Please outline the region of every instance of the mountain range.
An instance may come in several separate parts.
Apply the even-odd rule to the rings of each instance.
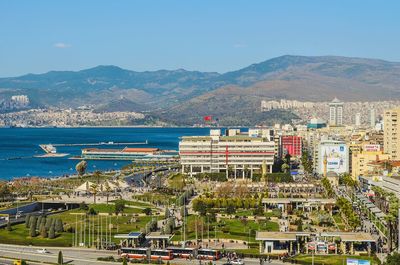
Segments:
[[[294,99],[308,101],[326,101],[336,97],[346,101],[374,101],[400,98],[400,63],[374,59],[356,58],[332,56],[299,56],[285,55],[254,64],[238,70],[225,73],[190,71],[181,69],[138,72],[124,69],[114,66],[101,66],[79,71],[53,71],[42,74],[29,74],[18,77],[0,78],[0,98],[6,98],[16,94],[24,94],[29,96],[33,107],[77,107],[83,105],[94,105],[97,111],[139,111],[173,124],[192,124],[200,122],[203,115],[212,115],[219,118],[222,123],[228,125],[236,123],[245,124],[259,123],[265,120],[285,117],[290,120],[294,116],[286,112],[275,111],[268,113],[260,113],[260,102],[264,99]]]

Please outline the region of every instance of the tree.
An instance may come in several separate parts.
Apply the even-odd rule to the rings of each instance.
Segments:
[[[54,221],[49,230],[48,237],[50,239],[54,239],[55,237],[55,228]]]
[[[91,184],[90,188],[90,192],[92,193],[94,201],[94,204],[96,204],[96,198],[98,191],[98,184],[92,183],[94,184]]]
[[[122,264],[124,265],[127,265],[128,264],[127,261],[126,257],[124,255],[123,260]]]
[[[146,208],[141,211],[147,215],[151,215],[152,213],[152,209],[147,207],[148,208]]]
[[[14,197],[12,193],[11,189],[8,185],[8,184],[4,182],[5,183],[0,183],[0,201],[9,201]]]
[[[12,228],[10,220],[7,222],[7,231],[12,231]]]
[[[84,202],[81,202],[79,205],[79,209],[82,210],[86,211],[87,210],[89,209],[88,205]]]
[[[84,160],[81,161],[77,164],[75,168],[78,173],[79,176],[83,176],[85,174],[87,167],[87,162]]]
[[[112,192],[112,188],[110,186],[108,182],[105,182],[105,185],[104,185],[106,193],[106,202],[108,206],[109,201],[109,197],[111,192]]]
[[[36,227],[37,221],[36,216],[32,216],[31,219],[30,223],[29,234],[31,237],[35,237],[36,235]]]
[[[36,220],[35,222],[31,224],[30,229],[30,236],[32,237],[36,237],[37,233],[36,235]]]
[[[396,265],[400,264],[400,254],[397,252],[393,252],[393,253],[388,255],[385,263],[383,264],[386,265]]]
[[[50,218],[46,218],[46,222],[45,226],[47,231],[49,230],[54,220],[55,219]]]
[[[289,166],[287,163],[283,163],[285,164],[282,164],[281,169],[284,173],[287,173],[290,167]]]
[[[193,200],[192,205],[193,210],[199,213],[200,216],[205,216],[205,215],[207,212],[207,206],[204,201],[204,200],[200,198],[196,198],[198,199]]]
[[[297,231],[301,232],[302,230],[303,232],[303,223],[301,218],[296,221],[297,223]]]
[[[93,173],[93,176],[96,180],[96,182],[99,186],[100,182],[101,172],[97,170]]]
[[[285,161],[289,166],[290,164],[291,156],[288,152],[285,156]]]
[[[31,227],[30,226],[30,220],[31,216],[30,214],[26,215],[25,222],[26,229],[27,228]]]
[[[186,207],[184,206],[182,206],[180,210],[180,213],[182,217],[184,217],[188,215],[188,211]]]
[[[165,219],[168,219],[170,216],[170,211],[168,207],[166,207],[165,210]]]
[[[236,214],[236,209],[234,205],[228,205],[228,207],[226,209],[226,213],[230,215],[234,214],[235,212]]]
[[[58,256],[58,265],[62,265],[63,263],[63,255],[62,251],[59,251]]]
[[[41,237],[43,238],[47,238],[48,236],[48,235],[45,225],[41,225],[40,232]]]
[[[118,216],[118,214],[123,212],[125,208],[125,201],[123,200],[119,200],[115,202],[115,212]]]
[[[64,231],[63,223],[61,219],[56,219],[55,226],[55,232],[56,232],[60,233]]]

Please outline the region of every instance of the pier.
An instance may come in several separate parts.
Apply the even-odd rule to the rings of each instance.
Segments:
[[[148,144],[148,143],[147,139],[145,142],[111,142],[113,141],[108,142],[90,143],[76,143],[58,144],[50,144],[55,147],[70,146],[93,146],[112,145],[144,145]]]

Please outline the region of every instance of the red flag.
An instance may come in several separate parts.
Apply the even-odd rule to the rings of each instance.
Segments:
[[[204,116],[204,121],[211,121],[212,120],[212,116],[210,115],[208,116]]]

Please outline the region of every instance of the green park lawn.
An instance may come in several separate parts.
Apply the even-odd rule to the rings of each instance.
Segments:
[[[43,238],[39,236],[33,238],[29,236],[29,229],[25,227],[25,224],[21,224],[12,226],[12,231],[8,231],[5,229],[0,229],[0,243],[13,244],[24,245],[45,246],[49,246],[62,247],[71,246],[72,242],[72,234],[65,232],[58,234],[56,238],[53,239]]]
[[[315,255],[314,258],[314,264],[317,265],[341,265],[346,264],[346,259],[349,258],[357,259],[370,260],[371,264],[372,265],[376,265],[381,263],[374,257],[362,256],[361,256],[329,255]],[[293,259],[301,264],[312,264],[312,256],[310,255],[299,255],[293,258]]]
[[[277,223],[263,220],[259,222],[249,221],[245,222],[235,219],[222,218],[219,222],[210,223],[209,228],[210,232],[208,233],[208,226],[207,221],[208,220],[204,219],[203,224],[203,234],[200,225],[198,227],[198,239],[207,239],[208,235],[209,234],[211,239],[217,238],[248,241],[250,238],[250,242],[255,242],[255,235],[256,231],[279,231],[279,226]],[[196,238],[195,227],[195,215],[190,215],[187,219],[186,239],[191,240]],[[172,240],[177,241],[182,240],[182,236],[180,228],[174,232],[175,235]]]
[[[134,217],[134,212],[131,211],[137,209],[131,208],[126,208],[124,212],[127,216],[105,215],[107,216],[101,215],[89,216],[91,223],[95,222],[95,229],[100,227],[99,219],[103,220],[102,221],[104,226],[106,218],[111,221],[113,225],[112,234],[123,233],[128,233],[134,231],[138,231],[146,225],[152,218],[152,216],[146,216]],[[72,210],[58,214],[55,214],[54,217],[62,219],[64,223],[66,223],[65,227],[66,229],[70,226],[75,227],[77,219],[79,225],[83,222],[81,218],[84,218],[78,213],[85,213],[81,210]],[[135,221],[133,218],[136,219],[136,222],[129,223],[130,220]],[[161,219],[163,217],[159,216],[155,218]]]
[[[111,214],[115,213],[115,205],[113,204],[92,204],[88,207],[91,208],[93,208],[96,212],[101,213],[107,213]],[[143,209],[139,208],[134,208],[126,206],[125,205],[124,213],[130,214],[131,213],[142,213],[143,211]],[[128,203],[125,204],[128,205]]]
[[[124,216],[108,215],[102,215],[88,216],[86,223],[86,242],[88,242],[88,232],[89,222],[91,225],[91,233],[93,230],[93,223],[94,225],[95,236],[102,225],[102,232],[105,233],[106,219],[108,225],[111,221],[112,226],[111,233],[112,236],[119,233],[128,233],[134,231],[140,231],[153,217],[151,216],[145,216],[135,217],[135,210],[140,210],[142,209],[126,208]],[[59,233],[54,239],[42,238],[40,235],[32,238],[29,235],[29,229],[25,227],[25,224],[12,225],[12,231],[7,231],[5,228],[0,230],[0,243],[41,246],[71,246],[74,233],[67,232]],[[55,214],[48,217],[49,218],[60,218],[64,224],[64,230],[68,231],[77,227],[79,232],[84,226],[84,211],[77,209]],[[100,204],[95,206],[96,210],[102,210],[110,208]],[[119,243],[119,239],[112,238],[112,242]],[[161,216],[156,216],[155,218],[159,219],[164,218]],[[100,221],[102,224],[100,227]]]
[[[145,202],[133,201],[125,201],[126,205],[128,205],[132,206],[145,208],[149,207],[150,208],[154,208],[155,206],[153,204]]]

